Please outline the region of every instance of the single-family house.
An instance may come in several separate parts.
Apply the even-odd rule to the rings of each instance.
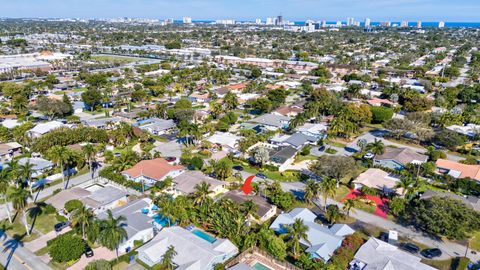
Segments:
[[[3,163],[7,161],[9,161],[13,158],[21,154],[22,152],[22,145],[16,142],[11,142],[7,143],[4,143],[0,144],[0,162]]]
[[[99,129],[111,129],[119,123],[122,122],[122,119],[118,117],[110,117],[106,118],[92,119],[82,120],[83,124],[87,126],[92,127]]]
[[[392,169],[400,170],[404,168],[406,165],[411,163],[416,164],[421,164],[427,162],[429,156],[422,154],[418,153],[414,151],[409,148],[398,148],[386,147],[384,154],[376,155],[373,160],[375,166],[377,165]]]
[[[50,161],[46,160],[42,158],[29,158],[26,157],[18,159],[18,163],[20,165],[24,165],[28,163],[34,166],[32,168],[33,174],[32,172],[32,177],[37,177],[44,173],[53,168],[54,164]]]
[[[153,203],[148,197],[130,202],[123,206],[115,208],[111,210],[114,217],[117,218],[122,215],[125,219],[123,228],[127,231],[127,238],[123,240],[118,249],[120,254],[121,253],[129,252],[134,246],[134,241],[141,241],[146,242],[150,240],[154,237],[154,232],[153,217],[143,213],[142,210],[151,208]],[[107,212],[102,212],[96,217],[102,221],[108,217]]]
[[[175,197],[179,195],[187,195],[191,194],[195,192],[195,187],[200,184],[204,182],[209,184],[210,197],[214,198],[219,195],[228,191],[229,190],[225,187],[229,184],[227,182],[221,181],[210,177],[199,171],[186,171],[173,179],[171,186],[167,188],[164,192],[168,193]]]
[[[473,138],[479,134],[480,134],[480,125],[474,124],[468,124],[463,126],[457,125],[453,125],[446,127],[446,128],[450,130],[469,137],[472,138]]]
[[[341,245],[345,236],[355,233],[354,230],[347,225],[343,224],[336,224],[330,227],[324,226],[314,221],[318,217],[307,208],[295,208],[289,212],[280,214],[271,225],[270,228],[279,234],[283,234],[287,232],[288,226],[294,223],[296,219],[301,219],[308,228],[307,235],[307,239],[301,239],[300,242],[313,259],[320,259],[326,262],[330,260],[336,249],[338,249]]]
[[[404,189],[396,188],[397,183],[401,180],[397,176],[379,169],[375,168],[370,168],[359,175],[353,182],[356,189],[360,189],[365,186],[371,188],[377,189],[386,194],[395,193],[402,195]]]
[[[272,113],[275,114],[290,117],[294,117],[300,113],[301,113],[305,110],[301,107],[291,106],[281,106]]]
[[[214,134],[206,139],[210,143],[219,145],[223,148],[229,152],[233,152],[237,151],[236,147],[241,137],[228,132],[215,132]]]
[[[241,204],[248,201],[252,201],[258,208],[256,215],[257,215],[257,218],[253,217],[248,217],[249,220],[256,220],[262,223],[275,216],[277,210],[276,206],[269,203],[266,198],[256,195],[250,194],[246,195],[243,191],[237,190],[232,190],[226,193],[225,193],[224,197],[230,199],[236,203]]]
[[[238,248],[228,239],[218,239],[211,240],[201,236],[205,233],[196,229],[190,231],[178,226],[163,228],[149,243],[137,249],[138,253],[138,259],[144,263],[151,267],[160,263],[164,254],[171,245],[177,254],[173,257],[173,261],[177,267],[177,269],[190,270],[202,269],[203,270],[210,270],[214,269],[215,265],[220,264],[235,256],[238,252]]]
[[[480,165],[474,165],[464,164],[449,160],[445,159],[439,159],[436,161],[437,171],[438,173],[447,174],[455,178],[470,178],[474,180],[480,181]]]
[[[42,123],[36,125],[36,126],[26,132],[32,138],[36,138],[40,137],[45,134],[46,134],[55,129],[66,126],[66,125],[61,122],[57,121],[52,121],[48,122]]]
[[[250,120],[248,122],[269,130],[273,130],[282,129],[288,128],[288,123],[289,125],[290,118],[285,116],[274,114],[268,113],[270,114],[265,114]]]
[[[305,124],[297,128],[297,132],[304,134],[308,136],[317,137],[315,138],[321,139],[326,137],[328,128],[325,124],[321,123],[315,123],[317,124],[309,123],[305,123]]]
[[[398,269],[432,270],[436,269],[421,262],[421,258],[406,252],[393,245],[378,239],[371,237],[367,242],[362,245],[355,255],[353,260],[349,264],[349,270],[375,270]]]
[[[126,178],[132,181],[144,183],[143,184],[149,186],[155,185],[154,184],[159,181],[163,181],[166,177],[170,177],[174,178],[184,172],[184,167],[180,165],[173,165],[169,163],[169,162],[162,158],[157,158],[150,160],[143,160],[139,162],[131,168],[124,171],[122,173]]]
[[[269,163],[275,166],[279,166],[279,171],[284,171],[288,168],[286,167],[291,164],[294,160],[295,156],[298,151],[299,150],[291,146],[280,146],[278,147],[270,148],[269,151],[270,155],[270,159]]]
[[[300,149],[304,146],[308,144],[315,144],[318,140],[318,138],[313,136],[306,135],[298,132],[291,135],[277,135],[270,139],[270,143],[281,146],[288,146],[292,147],[296,149]]]
[[[148,124],[143,125],[138,127],[142,130],[147,131],[155,135],[160,135],[165,134],[173,130],[176,126],[175,122],[173,120],[169,119],[168,120],[155,118],[153,119],[149,119]]]

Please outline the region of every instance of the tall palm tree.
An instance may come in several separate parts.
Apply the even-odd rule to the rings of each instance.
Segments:
[[[193,194],[195,204],[202,206],[206,200],[207,200],[211,197],[208,196],[212,193],[210,190],[210,184],[204,181],[199,184],[196,184],[194,188],[195,190]]]
[[[406,177],[401,177],[400,179],[395,186],[396,189],[402,189],[402,195],[404,196],[407,192],[409,193],[412,188],[413,184],[414,186],[415,181],[412,177],[408,176]]]
[[[114,159],[112,165],[114,169],[118,172],[120,172],[131,167],[137,163],[139,159],[138,155],[134,152],[130,150],[121,155],[121,156]]]
[[[23,222],[28,236],[30,233],[28,226],[26,215],[26,209],[28,205],[28,200],[31,196],[28,191],[20,187],[21,188],[15,188],[11,194],[10,193],[9,198],[12,202],[13,207],[17,212],[22,212],[23,216]]]
[[[89,165],[90,173],[90,174],[93,179],[93,164],[96,153],[96,151],[95,147],[91,144],[88,144],[82,147],[82,151]]]
[[[305,188],[304,196],[304,200],[310,203],[319,196],[320,192],[320,185],[315,180],[309,179],[311,180],[307,181]]]
[[[332,197],[335,196],[336,192],[336,187],[337,183],[335,179],[334,178],[324,177],[320,183],[320,193],[323,195],[324,199],[324,209],[326,210],[327,205],[327,201],[328,197]]]
[[[81,227],[82,233],[82,238],[84,238],[85,240],[86,234],[86,228],[90,226],[94,221],[94,214],[92,210],[93,209],[88,208],[83,205],[81,207],[77,209],[72,212],[71,217],[72,225],[75,226],[79,225]]]
[[[10,175],[12,180],[15,182],[16,187],[18,187],[19,176],[19,166],[18,161],[12,159],[12,160],[9,161],[5,163],[5,167],[7,167],[6,169]]]
[[[342,216],[342,214],[338,206],[331,204],[333,205],[328,205],[327,210],[325,216],[329,223],[332,224],[336,223]]]
[[[343,203],[343,209],[346,213],[346,216],[349,217],[351,211],[354,212],[354,209],[352,208],[355,208],[357,204],[357,200],[355,199],[346,199]]]
[[[173,261],[173,259],[177,254],[177,253],[172,245],[170,245],[167,250],[162,257],[160,263],[163,267],[164,269],[171,270],[175,269],[176,265]]]
[[[111,210],[107,210],[107,219],[100,221],[100,232],[98,236],[98,239],[101,245],[111,250],[115,250],[118,259],[118,248],[122,241],[127,238],[127,232],[125,228],[123,228],[127,225],[123,222],[127,219],[123,216],[120,216],[116,218],[112,214]]]
[[[4,200],[6,210],[9,221],[12,223],[12,220],[9,206],[7,202],[7,191],[11,184],[11,176],[8,170],[1,170],[0,173],[0,193],[2,197]]]
[[[374,142],[367,144],[366,149],[370,151],[374,154],[376,155],[380,155],[384,153],[385,151],[385,147],[384,143],[380,140],[375,139]]]
[[[292,248],[293,256],[293,257],[298,259],[301,248],[300,242],[301,240],[302,239],[309,243],[310,243],[308,239],[307,233],[309,229],[309,227],[304,224],[302,219],[298,218],[296,218],[293,224],[289,225],[287,228],[287,233],[284,235],[288,238],[287,242],[290,246]]]
[[[30,163],[30,161],[28,161],[24,164],[19,166],[19,171],[22,178],[29,187],[29,191],[31,196],[33,196],[33,191],[32,187],[33,183],[32,174],[34,170],[34,164]]]
[[[64,166],[68,161],[70,156],[69,150],[66,147],[58,145],[54,145],[54,146],[50,148],[47,152],[47,156],[55,163],[59,166],[61,171],[62,177],[62,182],[65,189],[66,189],[65,183]]]

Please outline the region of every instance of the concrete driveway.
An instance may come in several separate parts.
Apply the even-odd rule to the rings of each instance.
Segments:
[[[105,260],[109,261],[115,258],[116,256],[115,251],[111,251],[108,249],[104,247],[101,247],[93,249],[94,254],[95,255],[89,258],[88,258],[84,255],[83,254],[81,258],[77,263],[66,269],[73,270],[81,270],[85,268],[88,264],[89,263],[95,260],[105,259]]]

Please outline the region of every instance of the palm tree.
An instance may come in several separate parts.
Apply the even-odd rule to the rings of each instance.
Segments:
[[[380,155],[384,153],[385,151],[385,147],[384,143],[380,140],[375,139],[374,142],[367,144],[366,149],[370,151],[374,154],[376,155]]]
[[[316,198],[319,196],[320,191],[320,187],[318,183],[314,180],[310,179],[311,180],[307,181],[305,188],[304,196],[304,200],[310,203]]]
[[[120,172],[131,167],[137,163],[139,158],[137,154],[133,151],[129,150],[121,155],[121,156],[114,159],[112,165],[114,169],[118,172]]]
[[[62,177],[62,182],[65,189],[66,189],[65,183],[64,166],[67,163],[70,156],[69,150],[66,147],[58,145],[54,145],[54,146],[50,148],[47,152],[47,156],[55,163],[59,166],[61,171]]]
[[[100,232],[98,237],[100,244],[107,248],[111,250],[115,249],[118,260],[118,248],[121,242],[127,238],[127,232],[125,228],[123,228],[127,225],[123,222],[127,219],[123,216],[120,216],[116,218],[112,214],[111,210],[107,210],[107,219],[100,221]]]
[[[327,210],[325,214],[325,216],[329,223],[332,224],[336,223],[342,216],[342,214],[338,206],[331,204],[333,205],[328,205]]]
[[[354,211],[354,209],[357,204],[357,200],[353,199],[346,199],[343,204],[343,209],[346,213],[346,216],[349,217],[350,215],[350,211]]]
[[[287,231],[286,236],[288,239],[287,243],[289,244],[292,249],[294,259],[299,257],[300,248],[301,250],[300,241],[301,239],[305,240],[308,243],[310,243],[308,239],[307,233],[309,229],[309,227],[304,224],[302,219],[298,218],[296,218],[293,224],[287,226]]]
[[[23,222],[26,229],[27,235],[31,235],[30,234],[26,217],[26,209],[28,204],[28,200],[31,196],[28,191],[22,188],[15,188],[9,196],[9,198],[12,202],[13,207],[17,212],[22,212],[23,214]]]
[[[160,263],[163,267],[165,269],[171,270],[175,269],[176,265],[173,261],[173,259],[177,254],[177,253],[172,245],[170,245],[167,250],[162,257]]]
[[[412,177],[408,176],[406,177],[401,177],[400,179],[395,186],[396,189],[402,189],[402,195],[404,195],[411,190],[412,186],[415,182],[415,181]]]
[[[92,209],[88,208],[83,205],[81,207],[77,209],[72,212],[71,217],[72,225],[75,226],[79,225],[81,227],[82,233],[82,238],[84,238],[85,240],[86,234],[86,228],[90,226],[94,220],[93,221],[94,215]]]
[[[204,181],[199,184],[196,184],[194,188],[195,190],[193,195],[195,204],[202,206],[204,202],[210,198],[209,196],[212,192],[210,190],[210,184]]]
[[[32,187],[33,184],[32,179],[32,174],[34,170],[33,169],[35,165],[29,162],[28,160],[25,164],[19,166],[19,172],[23,180],[28,184],[29,188],[30,195],[33,196],[33,192]]]
[[[322,194],[324,198],[324,207],[325,211],[327,206],[327,201],[328,197],[333,197],[336,193],[336,187],[337,183],[335,179],[327,177],[324,177],[320,183],[320,191]]]
[[[10,223],[12,223],[12,220],[10,211],[9,206],[7,202],[7,193],[9,186],[10,188],[11,180],[11,176],[9,172],[9,171],[4,169],[0,171],[0,193],[4,200],[6,210]]]
[[[96,150],[94,146],[92,144],[88,144],[82,147],[82,151],[89,165],[90,173],[90,174],[93,179],[93,162],[96,154]]]
[[[15,182],[16,187],[18,187],[19,175],[19,166],[18,161],[12,159],[8,162],[5,163],[5,167],[7,167],[6,169],[10,175],[12,180]]]

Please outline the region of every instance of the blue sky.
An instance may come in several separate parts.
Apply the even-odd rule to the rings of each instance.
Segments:
[[[353,17],[359,20],[368,17],[375,21],[389,20],[396,21],[400,20],[447,21],[455,22],[480,21],[480,0],[339,0],[0,0],[0,17],[71,17],[90,18],[123,17],[156,18],[160,19],[169,18],[180,19],[184,16],[190,16],[193,20],[210,19],[223,19],[250,20],[275,16],[281,14],[288,20],[320,19],[333,20],[344,20],[348,17]]]

